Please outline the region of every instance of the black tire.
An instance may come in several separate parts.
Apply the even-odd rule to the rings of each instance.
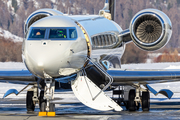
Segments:
[[[28,112],[30,112],[34,111],[35,107],[34,103],[33,102],[33,91],[27,91],[26,102],[26,108]]]
[[[42,112],[46,112],[47,101],[45,100],[44,99],[44,91],[42,91],[40,92],[39,103],[40,111]],[[49,106],[49,112],[54,112],[55,110],[55,104],[54,103],[50,103]]]
[[[129,111],[135,111],[136,109],[136,105],[134,100],[135,98],[135,89],[134,91],[133,89],[129,91],[129,95],[128,108]]]
[[[39,107],[41,112],[45,112],[46,110],[46,104],[47,104],[45,99],[44,101],[44,91],[42,91],[40,92],[39,103]]]
[[[42,112],[46,112],[46,108],[47,104],[46,102],[42,102],[41,104],[40,111]]]
[[[123,102],[125,107],[126,107],[126,110],[129,110],[128,102],[125,101]]]
[[[145,111],[149,111],[150,107],[150,96],[149,92],[142,92],[142,110]]]
[[[55,104],[54,103],[50,103],[49,106],[49,112],[54,112],[55,110]]]

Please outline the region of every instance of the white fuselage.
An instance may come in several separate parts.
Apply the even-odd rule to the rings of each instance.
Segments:
[[[36,22],[30,26],[28,30],[27,35],[23,43],[23,59],[26,65],[30,72],[39,77],[45,78],[44,74],[48,74],[51,77],[56,78],[56,77],[69,75],[77,72],[82,69],[86,62],[86,58],[89,57],[96,60],[99,62],[104,59],[104,60],[111,59],[115,56],[121,57],[124,51],[124,47],[119,47],[122,43],[118,35],[122,30],[119,25],[114,22],[107,19],[103,17],[97,16],[70,16],[60,15],[58,16],[54,16],[46,17]],[[51,34],[55,34],[62,35],[58,32],[62,32],[65,31],[67,33],[59,38],[51,37]],[[35,31],[44,32],[44,36],[39,37],[40,33]],[[78,35],[73,35],[76,31]],[[75,32],[72,32],[73,29]]]

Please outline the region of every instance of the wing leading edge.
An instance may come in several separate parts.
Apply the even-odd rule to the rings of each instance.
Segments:
[[[16,70],[12,71],[6,70],[8,71],[4,70],[5,71],[0,70],[0,82],[8,81],[9,82],[14,83],[18,82],[16,83],[25,83],[27,84],[35,81],[36,79],[34,75],[27,70]]]
[[[107,73],[112,76],[114,80],[113,84],[116,85],[123,84],[127,85],[128,84],[132,84],[137,83],[146,85],[147,84],[160,83],[167,82],[171,82],[180,81],[180,71],[170,70],[108,70]]]

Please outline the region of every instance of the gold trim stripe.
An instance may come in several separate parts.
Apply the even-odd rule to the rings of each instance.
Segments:
[[[86,40],[87,46],[87,50],[88,48],[87,53],[87,55],[90,59],[91,51],[91,47],[92,49],[89,37],[85,29],[77,22],[76,23],[80,28],[84,34]],[[83,68],[84,67],[87,65],[88,61],[84,64]]]

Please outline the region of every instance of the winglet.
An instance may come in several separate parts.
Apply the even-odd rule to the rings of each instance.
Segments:
[[[14,94],[18,95],[19,92],[15,89],[10,89],[4,94],[3,99],[9,95],[14,93]]]
[[[157,93],[158,94],[156,95],[161,94],[165,96],[170,99],[172,98],[170,97],[172,97],[174,93],[171,91],[167,89],[163,89],[161,90]]]
[[[151,91],[154,95],[158,96],[156,95],[161,94],[165,96],[170,99],[172,98],[170,97],[172,97],[174,93],[170,90],[166,89],[163,89],[158,92],[152,88],[152,87],[147,84],[146,87],[149,91]]]

